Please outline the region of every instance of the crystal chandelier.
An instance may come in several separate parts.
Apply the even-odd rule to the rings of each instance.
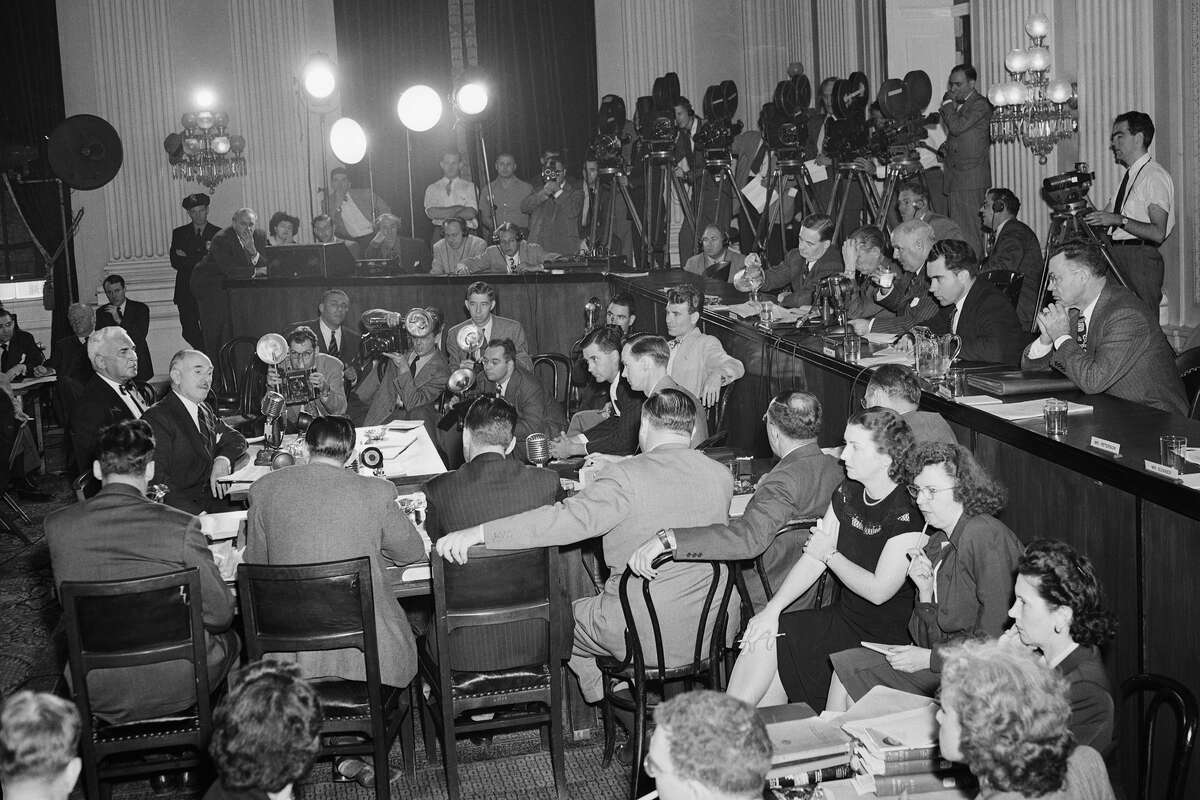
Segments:
[[[995,108],[991,123],[991,138],[993,142],[1009,143],[1017,140],[1037,156],[1040,164],[1046,164],[1048,155],[1059,141],[1074,135],[1079,125],[1072,110],[1076,104],[1075,86],[1062,79],[1050,80],[1047,74],[1051,63],[1050,51],[1044,42],[1050,29],[1047,15],[1036,13],[1029,16],[1025,23],[1025,31],[1033,43],[1026,49],[1015,48],[1006,55],[1004,65],[1010,77],[1010,81],[990,87],[987,97]]]
[[[183,114],[181,120],[182,132],[169,134],[164,143],[175,179],[198,183],[208,188],[210,192],[225,179],[246,174],[246,161],[243,155],[246,143],[244,137],[227,131],[229,118],[226,112],[203,110]]]

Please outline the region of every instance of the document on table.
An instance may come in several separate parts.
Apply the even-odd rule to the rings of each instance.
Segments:
[[[1037,419],[1043,417],[1043,407],[1047,397],[1014,403],[1006,403],[995,405],[987,405],[979,406],[980,410],[1010,421],[1016,421],[1028,419]],[[1068,402],[1067,414],[1091,413],[1093,409],[1090,405],[1073,403]]]

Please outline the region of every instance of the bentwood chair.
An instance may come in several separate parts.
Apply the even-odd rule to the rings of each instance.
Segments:
[[[1125,679],[1120,688],[1121,704],[1123,708],[1132,700],[1136,700],[1138,717],[1138,780],[1136,794],[1131,796],[1137,800],[1182,800],[1186,796],[1188,771],[1200,716],[1200,708],[1193,693],[1181,683],[1166,676],[1154,674],[1141,674]],[[1170,712],[1173,721],[1169,729],[1175,737],[1164,745],[1157,738],[1164,710]],[[1156,756],[1170,759],[1164,764],[1155,761]]]
[[[223,344],[218,352],[217,371],[218,382],[215,388],[218,415],[233,414],[239,410],[241,381],[246,367],[255,360],[257,340],[251,337],[242,336],[234,338]]]
[[[550,386],[553,390],[553,399],[562,411],[567,423],[576,409],[575,405],[578,389],[571,384],[571,363],[568,357],[560,353],[547,352],[532,356],[535,375],[541,380],[542,375],[549,369],[551,380]]]
[[[92,582],[63,582],[60,587],[74,697],[81,716],[80,744],[86,796],[91,800],[107,800],[111,793],[111,783],[179,770],[205,768],[208,762],[206,752],[212,725],[200,579],[196,567],[159,576],[120,581]],[[193,703],[178,714],[115,724],[105,723],[93,714],[88,675],[98,670],[129,668],[185,660],[191,663]],[[153,750],[155,760],[143,757]]]
[[[381,681],[370,562],[366,556],[341,561],[300,565],[240,564],[237,580],[248,658],[253,662],[265,654],[356,649],[363,654],[366,681],[331,679],[312,681],[324,709],[321,756],[367,756],[374,760],[376,800],[390,800],[388,753],[392,743],[399,734],[402,754],[410,775],[415,774],[415,734],[408,687],[384,686]]]

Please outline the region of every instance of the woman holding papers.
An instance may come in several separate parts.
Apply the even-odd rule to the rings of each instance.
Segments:
[[[909,639],[904,627],[913,607],[913,589],[906,578],[907,552],[925,544],[924,521],[905,489],[905,458],[913,443],[911,431],[900,416],[887,409],[869,409],[854,416],[847,424],[842,455],[848,478],[839,486],[823,519],[817,524],[805,550],[771,600],[747,624],[742,649],[730,680],[729,693],[752,704],[771,705],[802,701],[823,710],[831,675],[828,656],[865,640],[901,645]],[[843,588],[837,603],[828,607],[784,615],[780,614],[828,569]]]
[[[908,487],[932,532],[923,550],[911,552],[908,574],[919,595],[908,625],[913,644],[873,648],[855,648],[831,655],[834,671],[827,708],[841,711],[877,684],[932,697],[939,685],[943,648],[958,639],[979,637],[998,638],[1005,626],[1012,597],[1012,582],[1022,547],[1014,533],[993,516],[1005,503],[1004,491],[962,446],[928,441],[915,447],[908,458],[908,474],[913,477]]]

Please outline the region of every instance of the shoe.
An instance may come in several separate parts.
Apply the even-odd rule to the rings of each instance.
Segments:
[[[634,744],[631,738],[627,738],[624,742],[617,747],[614,755],[618,763],[625,767],[632,767],[636,753]]]
[[[335,763],[335,772],[347,780],[353,780],[365,789],[373,789],[375,785],[375,772],[373,767],[365,761],[355,758],[345,758]]]
[[[154,774],[149,780],[152,791],[157,796],[162,796],[171,794],[180,787],[180,776],[178,773]]]

